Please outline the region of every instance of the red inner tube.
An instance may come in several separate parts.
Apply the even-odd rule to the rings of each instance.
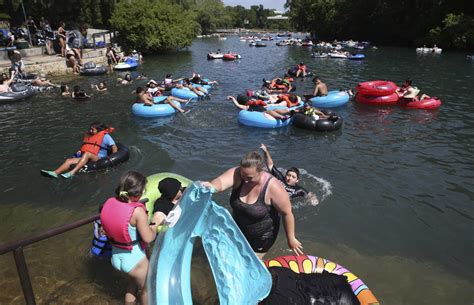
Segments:
[[[380,106],[389,105],[396,105],[399,100],[399,98],[398,94],[394,93],[388,95],[382,96],[377,96],[367,95],[359,93],[357,93],[356,97],[356,101],[362,104],[373,105],[382,105]]]
[[[403,107],[405,107],[415,109],[436,109],[440,107],[442,103],[440,99],[436,98],[432,97],[434,98],[425,98],[421,100],[417,100],[413,101],[410,102],[403,99],[400,100],[398,104]]]
[[[360,93],[364,95],[379,96],[384,96],[389,95],[394,93],[397,89],[398,88],[396,84],[390,81],[383,81],[377,80],[379,81],[371,81],[359,83],[356,89],[358,93]]]

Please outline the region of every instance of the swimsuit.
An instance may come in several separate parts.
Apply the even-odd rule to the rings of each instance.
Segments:
[[[273,177],[266,173],[265,182],[255,203],[249,204],[241,201],[240,196],[241,190],[244,183],[243,181],[238,188],[233,189],[230,198],[230,204],[233,210],[233,217],[235,221],[248,241],[253,250],[258,253],[266,253],[271,247],[275,241],[278,234],[280,222],[279,214],[273,206],[265,204],[265,196],[269,181],[273,178]]]
[[[111,262],[113,267],[118,270],[123,272],[128,273],[145,257],[145,250],[141,247],[140,243],[134,243],[132,250],[128,250],[120,248],[113,246],[112,249],[112,255]],[[130,236],[132,240],[137,240],[137,231],[136,227],[131,226],[133,225],[128,224],[128,231]]]

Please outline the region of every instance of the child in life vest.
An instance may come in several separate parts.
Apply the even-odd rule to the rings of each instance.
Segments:
[[[129,276],[129,283],[126,290],[125,297],[125,304],[136,304],[138,298],[142,305],[147,305],[147,293],[145,285],[149,262],[145,252],[146,245],[156,238],[157,225],[148,223],[148,217],[145,205],[139,201],[144,191],[147,181],[143,175],[134,171],[128,171],[121,178],[118,186],[115,191],[116,196],[108,199],[104,204],[101,211],[100,218],[103,227],[112,245],[112,253],[111,262],[113,267],[118,270],[125,273]]]

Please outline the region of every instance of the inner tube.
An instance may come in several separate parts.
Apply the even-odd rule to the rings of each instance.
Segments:
[[[352,54],[354,55],[349,55],[347,58],[350,60],[361,60],[365,58],[365,55],[363,54]]]
[[[86,173],[105,169],[119,164],[125,162],[129,159],[129,148],[124,145],[120,143],[116,143],[118,150],[116,153],[111,154],[104,158],[100,159],[96,162],[89,161],[80,171]]]
[[[17,85],[13,84],[11,87],[12,91],[8,92],[0,93],[0,104],[4,104],[12,102],[14,102],[28,98],[35,95],[36,93],[37,92],[28,86],[22,85]]]
[[[311,102],[313,106],[323,108],[332,108],[341,106],[346,105],[349,101],[349,95],[346,91],[342,91],[334,90],[333,91],[329,91],[327,96],[319,96],[311,98],[310,101]]]
[[[295,113],[293,117],[293,126],[304,129],[319,131],[332,131],[337,130],[341,128],[343,124],[343,118],[332,112],[327,110],[322,110],[322,112],[328,115],[332,115],[333,119],[320,119],[316,120],[313,116],[307,116],[301,113]]]
[[[182,187],[188,187],[192,182],[191,180],[183,176],[174,173],[166,172],[158,173],[151,175],[147,177],[147,183],[145,189],[145,191],[142,196],[140,200],[141,202],[145,202],[146,207],[148,214],[149,220],[151,220],[153,216],[154,203],[161,195],[160,191],[158,190],[158,186],[159,182],[165,178],[174,178],[181,182]]]
[[[230,60],[228,61],[233,60],[239,59],[242,57],[239,54],[235,53],[227,53],[223,55],[223,60]]]
[[[124,62],[120,62],[114,66],[114,69],[117,70],[130,70],[134,69],[138,67],[139,63],[137,59],[131,57],[127,57]]]
[[[395,93],[396,89],[398,88],[396,84],[390,81],[384,81],[379,80],[375,81],[370,81],[359,83],[357,87],[356,88],[357,92],[364,95],[375,96],[384,96],[389,95]]]
[[[80,75],[86,76],[90,76],[106,74],[107,72],[107,68],[104,66],[96,66],[92,68],[82,68],[80,71]]]
[[[287,74],[293,77],[296,77],[296,72],[297,74],[298,69],[297,67],[293,67],[293,68],[288,69]],[[304,76],[300,75],[299,77],[308,77],[313,75],[312,71],[308,69],[306,69],[306,75]]]
[[[184,88],[180,89],[178,88],[174,88],[172,89],[171,90],[171,95],[178,98],[185,99],[198,99],[199,97],[196,93],[192,91],[188,88]]]
[[[241,110],[238,116],[238,120],[241,124],[252,127],[267,128],[278,128],[287,126],[291,124],[293,118],[290,118],[283,120],[276,119],[267,113],[254,111]]]
[[[372,292],[364,282],[350,271],[344,267],[327,259],[322,258],[320,257],[307,255],[295,256],[289,255],[291,256],[281,256],[276,258],[265,260],[265,267],[282,267],[290,269],[296,273],[321,273],[325,271],[336,274],[345,276],[352,289],[353,292],[359,301],[361,305],[379,305],[378,301]]]
[[[176,113],[176,110],[170,105],[166,103],[159,103],[167,98],[167,96],[160,96],[154,98],[154,102],[158,103],[150,106],[146,106],[142,103],[134,103],[132,106],[132,113],[137,116],[146,118],[163,117],[170,116]],[[176,101],[172,102],[180,109],[182,104]]]
[[[220,53],[215,53],[211,52],[207,54],[207,58],[211,60],[216,59],[223,59],[224,54]]]
[[[268,45],[266,43],[260,42],[256,42],[255,47],[265,47]]]
[[[362,103],[360,104],[373,105],[383,106],[392,105],[396,105],[399,99],[399,97],[397,93],[393,93],[388,95],[382,96],[374,96],[357,93],[355,98],[357,102]]]
[[[254,253],[227,209],[212,201],[210,190],[195,182],[188,186],[179,204],[179,211],[176,207],[170,213],[179,214],[177,222],[161,231],[155,243],[148,270],[147,283],[149,301],[150,305],[156,305],[193,304],[191,288],[191,262],[194,243],[199,236],[209,262],[215,281],[219,299],[219,304],[256,304],[268,295],[271,289],[272,282],[270,273]],[[147,189],[156,189],[156,184],[154,184]]]
[[[398,103],[400,106],[412,109],[422,109],[431,110],[436,109],[440,107],[442,103],[440,99],[436,97],[431,97],[429,98],[425,98],[421,100],[417,100],[409,102],[405,101],[402,98]]]

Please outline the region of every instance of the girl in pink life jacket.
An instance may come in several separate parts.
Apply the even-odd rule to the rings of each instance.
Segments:
[[[147,304],[147,294],[145,285],[149,262],[146,256],[145,251],[146,244],[152,242],[156,236],[156,224],[149,225],[146,208],[142,203],[138,202],[144,191],[146,183],[146,178],[140,173],[133,171],[129,171],[122,176],[115,192],[117,196],[109,198],[103,205],[100,217],[103,227],[112,245],[112,253],[111,262],[113,267],[118,270],[126,273],[130,276],[130,280],[126,290],[125,299],[125,304],[135,304],[138,297],[140,300],[140,304]]]

